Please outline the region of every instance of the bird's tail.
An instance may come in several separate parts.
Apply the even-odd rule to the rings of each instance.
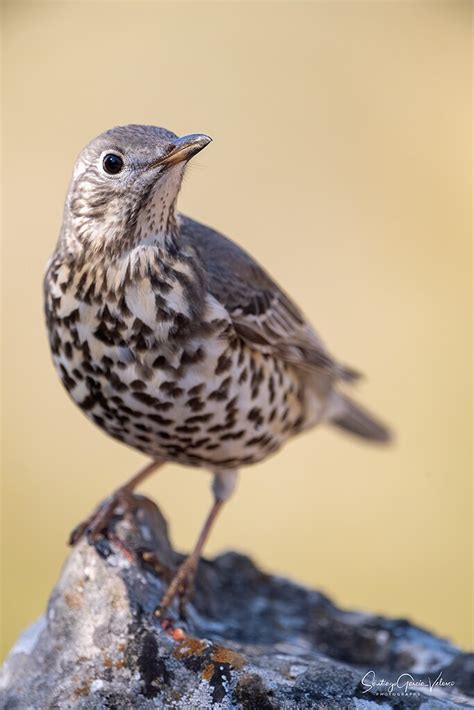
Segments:
[[[391,439],[391,434],[389,429],[375,418],[368,412],[348,397],[339,393],[337,395],[337,404],[334,408],[334,413],[329,416],[329,422],[334,425],[354,435],[373,441],[381,443],[388,443]]]

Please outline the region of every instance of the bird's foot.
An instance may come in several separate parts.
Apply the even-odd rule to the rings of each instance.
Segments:
[[[166,590],[160,603],[154,611],[154,615],[158,618],[163,619],[165,613],[177,595],[179,598],[179,615],[181,619],[186,619],[186,604],[191,598],[194,592],[194,584],[199,558],[191,554],[179,567],[170,582]]]
[[[69,544],[73,546],[85,535],[88,541],[91,545],[95,544],[105,537],[110,539],[111,533],[109,526],[113,517],[117,515],[123,515],[136,509],[137,502],[131,491],[126,488],[120,488],[108,498],[85,520],[76,526],[71,533],[69,539]]]

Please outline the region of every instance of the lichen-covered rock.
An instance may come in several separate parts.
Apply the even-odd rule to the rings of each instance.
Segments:
[[[152,614],[173,568],[182,559],[170,548],[165,521],[150,500],[140,496],[137,511],[123,520],[117,519],[113,538],[94,549],[83,540],[71,553],[49,601],[47,613],[23,634],[11,652],[0,675],[0,707],[9,710],[66,710],[136,710],[157,708],[271,710],[283,709],[358,710],[441,710],[445,708],[474,707],[474,657],[404,621],[338,610],[326,596],[259,571],[248,558],[231,552],[200,564],[194,601],[188,605],[186,623],[172,609],[169,620],[160,623]],[[145,551],[153,551],[161,563],[156,567],[142,560]]]

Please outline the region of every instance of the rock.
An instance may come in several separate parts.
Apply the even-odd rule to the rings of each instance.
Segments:
[[[474,656],[462,653],[455,646],[405,621],[338,609],[325,595],[258,570],[249,558],[233,552],[200,563],[194,600],[188,605],[185,623],[172,608],[169,620],[160,623],[152,614],[170,574],[182,558],[170,547],[165,520],[152,501],[137,495],[138,509],[123,519],[115,518],[113,537],[95,548],[82,541],[72,550],[49,602],[47,612],[21,636],[6,660],[0,676],[0,707],[6,710],[41,710],[73,708],[79,710],[148,710],[152,708],[271,710],[283,709],[358,710],[433,710],[474,706]],[[141,559],[144,551],[154,551],[161,563],[157,571]]]

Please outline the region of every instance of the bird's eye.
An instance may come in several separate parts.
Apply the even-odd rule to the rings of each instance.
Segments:
[[[112,153],[105,155],[102,162],[104,171],[109,174],[114,175],[118,174],[122,170],[124,165],[123,160],[120,156],[116,154]]]

